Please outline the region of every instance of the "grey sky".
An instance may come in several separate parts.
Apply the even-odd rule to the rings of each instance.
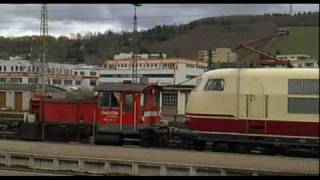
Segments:
[[[79,33],[83,34],[87,32],[103,32],[107,30],[117,31],[115,32],[132,30],[133,8],[131,4],[48,4],[49,30],[49,34],[54,36],[75,34]],[[289,4],[145,4],[137,9],[138,21],[139,29],[145,29],[150,28],[158,24],[175,24],[186,23],[193,20],[205,17],[233,15],[238,14],[259,14],[275,12],[288,12],[289,8]],[[40,32],[40,4],[0,4],[0,36],[9,36],[38,35]],[[293,8],[295,12],[300,11],[319,11],[319,4],[293,4]]]

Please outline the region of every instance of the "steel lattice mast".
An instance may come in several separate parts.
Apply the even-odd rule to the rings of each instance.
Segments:
[[[47,45],[48,27],[48,19],[47,4],[43,4],[41,7],[41,16],[40,33],[40,44],[41,50],[40,59],[42,60],[41,67],[41,75],[42,93],[46,92],[45,91],[45,71],[46,67],[45,65],[46,61],[47,49]]]
[[[137,70],[138,67],[137,62],[137,52],[138,54],[137,47],[138,40],[137,33],[137,24],[136,7],[138,6],[142,6],[139,4],[133,4],[134,6],[134,10],[133,27],[133,49],[132,66],[132,81],[133,83],[137,83],[138,79]]]

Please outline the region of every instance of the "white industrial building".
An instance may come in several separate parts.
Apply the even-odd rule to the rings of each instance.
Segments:
[[[319,67],[317,61],[315,59],[308,55],[302,54],[289,54],[287,55],[277,55],[276,58],[280,60],[290,61],[289,62],[289,63],[292,67],[297,68],[317,68]]]
[[[141,54],[136,54],[135,56],[139,59],[165,59],[167,58],[167,54],[163,53],[145,53]],[[114,55],[114,60],[128,60],[133,58],[133,52],[129,52],[131,53],[121,53]]]
[[[44,83],[47,84],[52,85],[66,89],[70,89],[73,87],[81,87],[90,88],[94,87],[97,83],[99,75],[99,66],[89,66],[84,64],[80,65],[66,64],[59,63],[55,63],[47,62],[45,68],[45,79]],[[35,84],[38,82],[42,82],[41,77],[42,79],[41,72],[39,72],[39,63],[25,60],[0,60],[0,84],[5,84],[9,83],[14,84]]]
[[[170,58],[166,59],[139,59],[137,62],[138,78],[147,77],[150,83],[156,83],[160,85],[172,85],[181,83],[189,79],[191,79],[202,74],[207,66],[207,62],[200,62],[192,60],[179,58]],[[100,70],[100,82],[122,82],[128,80],[132,80],[132,68],[131,66],[132,60],[107,60],[102,64],[103,69]],[[192,84],[196,82],[188,82]]]

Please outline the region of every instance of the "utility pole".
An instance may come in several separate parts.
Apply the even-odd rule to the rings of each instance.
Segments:
[[[137,34],[138,36],[137,31],[137,23],[136,8],[137,6],[141,6],[141,4],[133,4],[134,6],[134,10],[133,27],[133,51],[132,68],[132,81],[133,83],[137,83],[138,76],[137,73],[138,64],[137,61],[137,47],[138,39]]]
[[[209,71],[212,70],[212,50],[210,49],[206,52],[208,52],[208,69]]]
[[[47,45],[48,27],[48,19],[47,4],[43,4],[41,7],[41,16],[40,33],[40,46],[41,48],[40,59],[42,59],[41,68],[38,68],[42,70],[41,71],[42,78],[41,79],[42,89],[42,93],[45,93],[45,85],[44,87],[45,79],[45,73],[46,65],[45,67],[47,49]]]

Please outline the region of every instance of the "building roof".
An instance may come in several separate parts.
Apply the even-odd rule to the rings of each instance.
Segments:
[[[162,86],[162,89],[165,90],[185,90],[190,91],[196,86],[192,85],[169,85],[165,86]]]
[[[132,83],[125,84],[127,83],[102,83],[94,88],[96,89],[94,90],[99,91],[109,91],[120,92],[124,91],[139,92],[143,91],[146,88],[152,85],[153,84],[145,84],[137,83],[131,84]]]
[[[0,84],[0,90],[13,90],[30,91],[35,91],[37,89],[37,85],[35,84]],[[65,90],[61,88],[50,85],[45,85],[45,88],[46,92],[65,92]]]

